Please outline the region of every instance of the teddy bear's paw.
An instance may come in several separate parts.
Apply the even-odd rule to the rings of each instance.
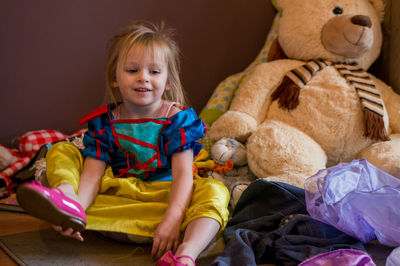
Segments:
[[[300,130],[280,121],[272,120],[268,120],[260,125],[248,140],[247,145],[247,156],[249,168],[257,177],[261,178],[278,175],[285,173],[300,173],[309,176],[326,167],[327,157],[325,152],[322,148],[315,140]]]
[[[373,144],[367,148],[363,150],[360,154],[360,158],[364,158],[372,164],[381,169],[395,176],[398,174],[400,166],[400,134],[392,134],[389,141],[380,142]]]
[[[305,180],[310,176],[303,175],[298,173],[286,173],[284,174],[266,177],[262,179],[272,182],[270,181],[281,182],[286,183],[300,188],[304,188],[304,184]]]
[[[394,168],[386,170],[386,172],[395,177],[399,179],[400,179],[400,167],[396,167],[398,168]]]
[[[221,165],[225,164],[227,161],[231,160],[235,166],[242,166],[247,164],[247,159],[246,150],[245,146],[241,143],[233,139],[227,138],[224,137],[216,142],[211,149],[211,156],[213,160],[217,163]]]
[[[209,131],[211,140],[216,141],[224,137],[235,139],[243,143],[257,127],[257,121],[251,116],[241,112],[235,111],[227,111],[217,120],[211,125],[210,132]]]

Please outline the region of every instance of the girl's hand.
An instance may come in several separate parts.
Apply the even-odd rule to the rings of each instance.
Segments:
[[[153,257],[158,258],[160,257],[169,250],[175,251],[177,248],[179,243],[180,229],[180,222],[181,221],[165,217],[162,221],[158,226],[155,232],[155,235],[153,239],[153,244],[151,253]]]
[[[62,235],[68,237],[74,238],[78,240],[79,241],[83,242],[84,240],[80,232],[78,231],[74,232],[72,228],[67,228],[65,231],[61,226],[53,225],[52,224],[53,229],[58,232]]]

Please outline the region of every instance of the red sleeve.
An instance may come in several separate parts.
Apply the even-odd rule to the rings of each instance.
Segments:
[[[108,105],[106,105],[101,107],[97,109],[96,109],[83,117],[78,121],[79,124],[83,124],[87,122],[88,122],[88,120],[92,119],[105,113],[108,112]]]

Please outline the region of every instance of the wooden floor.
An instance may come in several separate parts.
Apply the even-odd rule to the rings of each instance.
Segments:
[[[51,227],[50,224],[35,218],[27,214],[19,213],[4,211],[0,211],[0,236],[2,236],[20,233],[40,230],[45,229]],[[18,265],[0,248],[0,265],[5,266],[13,266]]]

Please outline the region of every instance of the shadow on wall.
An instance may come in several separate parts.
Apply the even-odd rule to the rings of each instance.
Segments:
[[[376,68],[378,76],[382,78],[386,83],[392,86],[394,90],[400,94],[400,55],[399,51],[400,41],[400,1],[390,0],[386,1],[385,18],[383,26],[383,30],[384,38],[382,54],[379,62]]]

